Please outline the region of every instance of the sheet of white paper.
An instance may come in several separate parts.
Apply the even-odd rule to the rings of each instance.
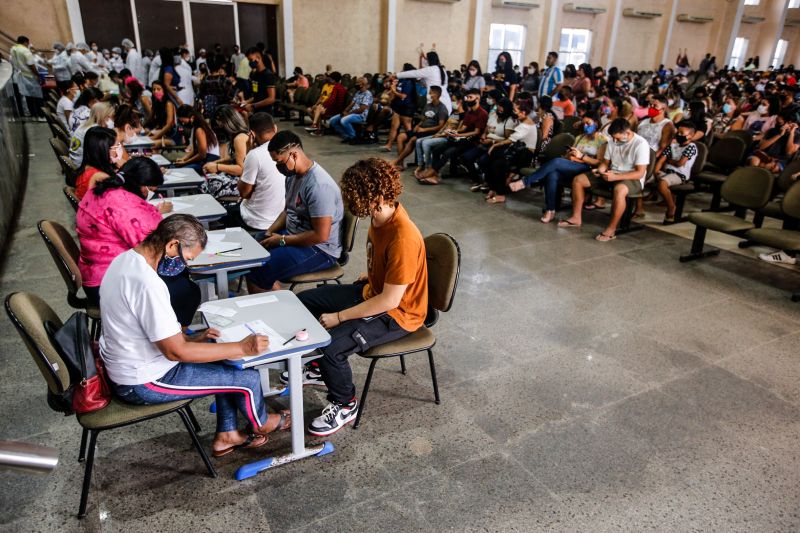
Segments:
[[[167,184],[172,183],[183,180],[184,176],[177,175],[175,174],[168,173],[164,175],[164,183]]]
[[[273,303],[278,301],[277,297],[273,295],[260,296],[262,297],[249,298],[245,300],[237,300],[236,305],[243,308],[263,304],[269,303]]]
[[[220,331],[220,336],[218,342],[237,342],[254,333],[269,337],[270,346],[266,353],[277,351],[283,349],[283,345],[287,340],[266,324],[261,320],[256,320],[244,324],[240,324],[226,328]]]
[[[170,161],[163,156],[159,154],[154,154],[150,156],[150,159],[160,166],[166,166],[171,164]]]
[[[159,200],[151,200],[151,204],[157,207],[163,202],[168,201],[172,203],[172,212],[182,211],[183,210],[189,209],[193,206],[191,204],[177,200],[157,199]]]
[[[218,241],[216,242],[208,242],[203,252],[204,254],[211,255],[224,252],[231,251],[241,252],[241,243],[222,241]]]
[[[236,315],[237,311],[233,309],[226,307],[217,306],[210,303],[205,303],[200,306],[200,311],[206,314],[210,314],[222,316],[230,318]]]
[[[208,233],[207,231],[207,238],[209,243],[214,242],[218,243],[219,242],[223,241],[225,237],[225,234],[221,233]]]

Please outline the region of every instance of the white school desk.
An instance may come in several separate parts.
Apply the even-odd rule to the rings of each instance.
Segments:
[[[164,183],[160,186],[158,190],[166,192],[167,196],[172,197],[176,190],[190,190],[199,188],[205,182],[205,178],[192,168],[172,168],[167,170],[164,176]]]
[[[222,241],[232,243],[234,247],[241,246],[241,250],[233,251],[234,256],[226,255],[216,255],[203,252],[193,260],[188,262],[189,271],[194,274],[214,274],[216,278],[217,297],[221,300],[228,298],[228,272],[260,267],[268,260],[270,254],[264,247],[242,228],[235,227],[220,230],[208,231],[209,236],[215,235],[220,236]]]
[[[288,361],[290,407],[292,420],[291,431],[292,448],[291,453],[267,458],[241,466],[236,473],[236,479],[241,480],[254,476],[267,469],[312,456],[321,456],[332,452],[334,448],[330,441],[308,447],[305,446],[303,404],[302,356],[318,348],[326,346],[332,341],[330,335],[302,304],[293,292],[286,290],[239,297],[208,303],[213,307],[220,307],[237,312],[228,319],[234,322],[228,326],[261,320],[286,339],[291,339],[295,333],[305,328],[309,336],[307,340],[302,342],[295,340],[273,352],[256,358],[225,362],[238,368],[250,368],[273,364],[282,361]],[[214,326],[214,313],[203,312],[210,325]],[[249,301],[263,302],[244,307],[238,305]]]
[[[155,206],[157,206],[165,201],[171,201],[173,204],[173,211],[163,214],[165,218],[174,214],[187,214],[195,216],[207,229],[210,222],[218,220],[226,215],[227,211],[212,195],[206,194],[196,194],[167,199],[154,199],[149,202]]]

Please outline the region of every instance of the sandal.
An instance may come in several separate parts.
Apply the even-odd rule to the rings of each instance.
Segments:
[[[291,415],[290,411],[285,410],[277,413],[280,418],[278,423],[275,428],[268,431],[266,427],[268,422],[256,430],[254,430],[255,433],[263,435],[266,435],[270,433],[281,431],[285,431],[291,428]]]
[[[419,184],[424,185],[439,185],[441,181],[428,177],[427,178],[423,178],[419,180],[418,181]]]
[[[562,228],[576,228],[581,227],[581,224],[577,224],[567,219],[563,220],[560,220],[557,225]]]
[[[502,197],[502,199],[498,199],[498,196],[493,196],[491,197],[486,199],[486,202],[492,204],[501,204],[506,202],[505,197]]]
[[[596,241],[604,242],[608,242],[617,238],[616,234],[613,234],[609,236],[602,232],[595,237]]]
[[[255,434],[251,433],[244,442],[230,447],[219,450],[212,450],[212,456],[215,458],[219,458],[240,449],[254,449],[263,446],[269,441],[269,437],[265,435]],[[260,442],[256,439],[262,439]]]
[[[551,222],[555,219],[556,213],[555,215],[555,211],[551,211],[553,212],[546,212],[546,214],[541,217],[540,220],[542,223],[547,224]]]
[[[593,202],[593,203],[586,205],[584,205],[583,209],[586,210],[590,210],[588,211],[595,210],[603,209],[607,206],[605,204],[601,205],[598,204]]]

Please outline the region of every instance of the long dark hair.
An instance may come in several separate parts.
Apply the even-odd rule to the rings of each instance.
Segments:
[[[438,66],[440,71],[441,84],[443,87],[446,82],[446,76],[444,68],[441,66],[439,57],[437,52],[433,51],[429,51],[426,55],[426,58],[429,66]]]
[[[466,77],[467,80],[473,77],[469,73],[469,69],[473,67],[477,69],[477,73],[476,73],[475,77],[482,77],[483,74],[482,71],[480,64],[477,60],[471,60],[467,66]]]
[[[503,50],[498,56],[496,60],[496,70],[502,70],[504,74],[504,80],[508,82],[513,82],[516,76],[515,72],[513,68],[513,60],[509,52]],[[501,67],[500,59],[502,57],[506,59],[504,63]]]
[[[132,105],[124,104],[117,107],[114,116],[114,120],[115,128],[123,129],[125,125],[129,125],[135,129],[139,129],[141,126],[141,115]]]
[[[102,196],[106,191],[120,188],[141,198],[145,198],[141,191],[141,187],[157,187],[162,185],[164,181],[164,176],[159,167],[154,161],[147,157],[134,157],[129,160],[117,173],[111,174],[109,178],[99,182],[94,186],[93,193],[97,196]]]
[[[501,98],[497,103],[497,116],[502,122],[512,117],[513,113],[513,104],[510,99],[506,98]],[[502,108],[503,112],[501,114],[500,109]]]
[[[165,72],[167,67],[173,67],[173,71],[174,71],[174,57],[173,50],[167,47],[159,48],[159,53],[161,60],[161,65],[158,78],[159,82],[163,83]],[[173,76],[177,76],[177,73],[173,72]]]
[[[191,105],[183,105],[179,107],[177,112],[178,118],[192,118],[192,129],[202,129],[206,135],[208,146],[214,146],[218,144],[216,135],[212,128],[199,111],[195,110]]]
[[[104,95],[103,92],[96,88],[92,87],[82,90],[81,94],[74,104],[74,108],[76,109],[83,106],[89,107],[89,103],[93,101],[98,101],[102,100]]]
[[[154,81],[151,87],[152,91],[157,84],[161,88],[164,94],[163,98],[159,101],[156,97],[152,97],[152,115],[148,124],[150,128],[156,127],[160,128],[166,125],[168,115],[167,111],[168,105],[173,105],[167,92],[165,84],[161,81]]]
[[[111,176],[115,174],[117,170],[111,160],[109,154],[110,148],[116,144],[117,134],[115,130],[99,126],[95,126],[88,129],[85,136],[83,146],[84,148],[82,164],[80,170],[82,172],[88,167],[93,167]]]

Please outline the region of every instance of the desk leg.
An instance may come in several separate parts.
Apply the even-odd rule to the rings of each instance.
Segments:
[[[291,356],[288,361],[289,371],[290,407],[292,414],[292,425],[291,429],[292,445],[292,453],[265,459],[244,465],[238,469],[235,475],[236,479],[240,481],[256,475],[260,472],[268,469],[312,456],[321,456],[334,452],[334,446],[328,442],[306,448],[304,433],[305,429],[303,417],[303,396],[301,355],[298,353]]]
[[[229,298],[228,275],[228,271],[219,271],[215,273],[216,277],[217,295],[220,300]]]
[[[173,188],[170,188],[166,189],[166,196],[169,198],[171,198],[175,196],[175,189]]]

